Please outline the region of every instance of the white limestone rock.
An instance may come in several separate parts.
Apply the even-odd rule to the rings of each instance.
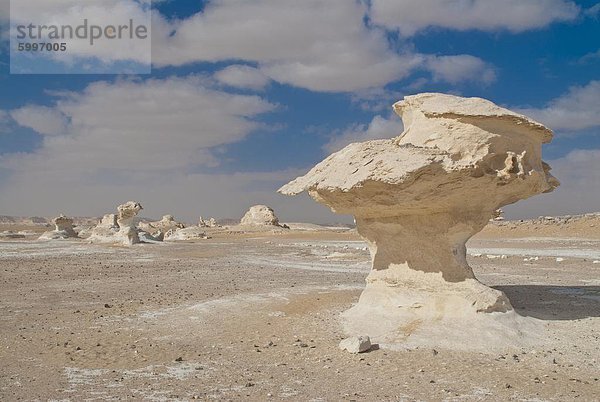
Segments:
[[[106,214],[100,221],[91,231],[90,235],[87,239],[91,242],[98,243],[105,243],[114,241],[114,235],[118,232],[119,228],[117,222],[117,218],[116,214]]]
[[[151,234],[146,231],[142,230],[138,230],[138,236],[140,240],[140,242],[145,243],[159,243],[163,241],[164,239],[164,233],[160,231]]]
[[[55,226],[54,230],[45,232],[38,238],[41,240],[57,240],[74,238],[78,238],[77,234],[73,228],[73,219],[69,218],[62,214],[52,220],[52,221]]]
[[[128,202],[117,207],[118,214],[117,215],[117,223],[119,226],[119,230],[115,236],[125,245],[131,245],[139,243],[140,241],[135,223],[135,218],[142,208],[141,204],[133,201],[128,201]]]
[[[372,345],[369,336],[356,336],[350,337],[345,339],[340,342],[339,347],[340,349],[345,350],[353,354],[362,353],[367,351],[371,349]]]
[[[405,130],[398,138],[351,144],[317,164],[311,171],[282,187],[279,192],[292,196],[306,191],[317,201],[327,205],[335,212],[354,215],[358,233],[367,240],[372,258],[372,270],[367,279],[367,285],[358,303],[343,315],[346,332],[368,334],[378,343],[392,347],[445,346],[452,348],[489,351],[492,346],[517,346],[535,342],[537,334],[541,332],[535,319],[517,316],[504,293],[478,283],[466,261],[466,241],[482,229],[501,207],[540,193],[552,191],[560,183],[549,173],[550,167],[541,160],[541,146],[552,139],[552,131],[539,123],[480,98],[465,98],[443,94],[428,93],[406,97],[393,108],[403,119]]]
[[[185,224],[180,222],[176,221],[173,215],[164,215],[159,221],[147,223],[145,227],[141,225],[139,227],[149,232],[155,232],[160,231],[164,233],[170,230],[175,230],[185,228]]]
[[[239,225],[250,226],[280,226],[279,221],[274,212],[273,209],[265,205],[255,205],[250,208],[242,218]]]
[[[133,201],[130,201],[117,207],[117,215],[111,214],[105,215],[100,222],[92,231],[92,233],[88,240],[93,243],[119,243],[125,245],[131,245],[140,243],[137,226],[134,219],[142,208],[141,204]]]

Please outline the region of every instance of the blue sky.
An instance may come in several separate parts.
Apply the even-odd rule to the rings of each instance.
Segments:
[[[192,222],[199,216],[238,217],[253,203],[271,204],[284,221],[332,221],[343,220],[305,197],[287,198],[274,193],[279,186],[308,170],[330,153],[351,142],[398,135],[402,129],[400,118],[391,113],[391,104],[407,95],[422,92],[443,92],[487,98],[500,105],[519,110],[554,129],[555,140],[544,147],[544,157],[563,184],[555,193],[539,196],[507,208],[509,216],[518,217],[600,211],[600,113],[600,3],[593,1],[540,0],[447,0],[305,0],[234,0],[196,1],[166,0],[154,3],[152,35],[152,75],[10,75],[6,26],[8,18],[7,0],[0,0],[0,23],[4,31],[0,52],[0,215],[99,215],[112,211],[116,205],[133,198],[143,204],[148,217],[169,213]],[[49,12],[61,13],[77,0],[48,1]],[[105,7],[120,0],[106,0]]]

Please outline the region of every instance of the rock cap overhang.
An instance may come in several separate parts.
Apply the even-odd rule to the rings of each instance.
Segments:
[[[527,180],[532,187],[531,195],[526,190],[521,198],[538,193],[550,191],[560,183],[549,174],[550,167],[541,161],[541,144],[552,139],[552,131],[539,123],[524,116],[498,106],[487,100],[479,98],[464,98],[447,94],[427,93],[407,97],[393,106],[404,122],[405,130],[400,136],[390,139],[369,141],[351,144],[326,158],[306,174],[281,187],[278,191],[286,195],[295,195],[304,191],[324,193],[355,191],[372,182],[396,186],[396,192],[410,186],[420,179],[436,175],[435,184],[439,186],[451,185],[459,173],[470,179],[485,177],[491,182],[501,186],[517,178]],[[499,200],[499,204],[509,203],[517,200]]]
[[[488,100],[477,97],[468,97],[468,98],[439,93],[421,93],[421,94],[405,96],[403,100],[396,102],[393,106],[394,111],[402,117],[403,112],[409,109],[417,109],[428,117],[443,117],[475,123],[479,119],[495,119],[510,122],[516,127],[524,126],[532,130],[538,134],[543,143],[547,143],[551,141],[553,137],[553,131],[542,124],[524,115],[520,114],[499,106]]]

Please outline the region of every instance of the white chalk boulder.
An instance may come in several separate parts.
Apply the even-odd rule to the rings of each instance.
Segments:
[[[356,336],[350,337],[345,339],[340,342],[339,347],[340,349],[345,350],[353,354],[362,353],[370,350],[372,346],[369,336]]]
[[[279,220],[275,214],[273,209],[265,205],[255,205],[250,208],[242,218],[239,225],[250,226],[279,226]]]

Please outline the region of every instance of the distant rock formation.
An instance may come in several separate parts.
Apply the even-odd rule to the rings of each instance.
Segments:
[[[52,221],[55,226],[54,230],[45,232],[38,238],[41,240],[53,240],[74,238],[78,237],[76,233],[73,228],[73,219],[62,214],[52,220]]]
[[[132,201],[128,201],[128,202],[117,207],[118,214],[117,215],[117,223],[119,226],[119,232],[115,235],[122,239],[123,244],[132,245],[140,242],[140,241],[135,223],[135,218],[139,212],[139,211],[143,209],[140,203]]]
[[[6,239],[10,240],[17,239],[24,239],[26,238],[25,234],[19,233],[12,231],[9,230],[7,231],[0,232],[0,239]]]
[[[345,326],[348,334],[367,334],[379,344],[401,344],[406,347],[425,346],[444,346],[475,350],[497,346],[527,343],[539,333],[536,321],[516,314],[505,294],[478,282],[466,261],[466,241],[485,226],[498,208],[541,193],[552,191],[560,183],[549,173],[550,167],[541,160],[541,145],[551,140],[552,132],[541,124],[483,99],[429,93],[406,97],[393,107],[403,119],[405,130],[399,137],[388,140],[376,140],[352,144],[326,158],[305,175],[280,188],[281,193],[291,195],[306,191],[317,201],[327,205],[335,212],[355,215],[358,233],[367,239],[372,257],[372,270],[358,304],[344,314]]]
[[[210,228],[219,227],[219,226],[215,218],[211,218],[208,220],[204,220],[202,216],[200,216],[198,224],[199,227],[208,227]]]
[[[265,205],[255,205],[250,208],[242,218],[239,225],[252,226],[280,226],[279,221],[274,212],[273,209]]]
[[[504,215],[503,217],[504,211],[501,209],[496,209],[494,212],[490,221],[503,221],[505,220]]]
[[[103,217],[101,221],[93,230],[88,240],[91,242],[106,243],[121,243],[125,245],[132,245],[140,242],[137,229],[135,223],[135,218],[142,208],[141,204],[133,201],[130,201],[117,207],[118,214],[108,214]]]
[[[185,224],[184,224],[180,222],[176,221],[173,215],[164,215],[161,220],[155,223],[155,226],[159,227],[161,230],[176,229],[180,229],[185,228]]]
[[[187,228],[177,229],[172,229],[167,232],[164,237],[164,241],[180,241],[189,240],[206,239],[210,238],[202,229],[200,226],[192,226]]]
[[[150,233],[154,236],[160,236],[160,233],[165,233],[171,230],[175,230],[185,228],[185,224],[180,222],[176,221],[173,215],[165,215],[158,221],[148,223],[144,222],[139,224],[139,228]]]
[[[112,243],[117,241],[115,237],[117,232],[119,231],[119,227],[117,223],[117,218],[116,214],[106,214],[100,221],[92,230],[88,240],[93,243]]]

